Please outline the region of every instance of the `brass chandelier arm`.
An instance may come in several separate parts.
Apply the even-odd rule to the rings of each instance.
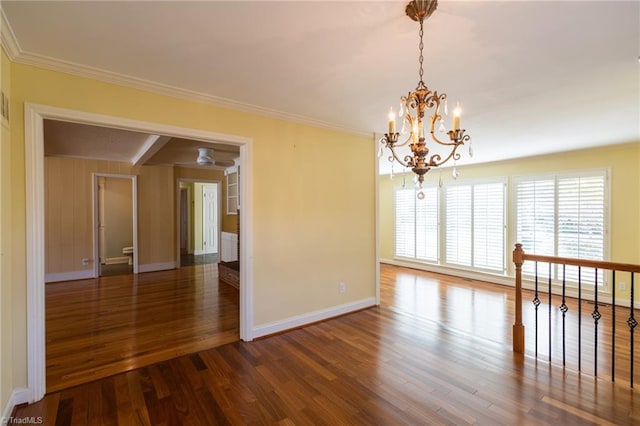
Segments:
[[[434,167],[438,167],[450,160],[452,158],[455,160],[459,160],[461,156],[456,152],[458,148],[463,143],[459,143],[453,148],[447,157],[443,160],[441,160],[441,156],[439,154],[435,154],[431,156],[429,162],[429,166]]]
[[[392,154],[392,156],[401,166],[406,167],[412,167],[412,161],[407,161],[407,157],[411,157],[409,155],[405,156],[405,160],[404,161],[400,159],[393,148],[389,148]]]
[[[431,139],[435,142],[443,146],[455,146],[463,144],[471,138],[467,135],[462,136],[464,131],[465,130],[459,130],[456,132],[450,131],[446,134],[448,134],[451,140],[450,142],[440,141],[435,134],[435,132],[432,128],[430,132],[431,134]]]
[[[406,144],[406,142],[398,146],[395,141],[399,138],[399,133],[395,133],[393,134],[385,134],[379,141],[384,147],[389,149],[392,155],[387,158],[391,162],[395,160],[403,167],[412,167],[413,159],[408,160],[409,156],[405,156],[404,161],[399,158],[394,148],[402,146]]]

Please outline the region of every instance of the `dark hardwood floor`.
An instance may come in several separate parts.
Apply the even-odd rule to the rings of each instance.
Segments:
[[[44,424],[58,425],[115,424],[189,425],[242,424],[379,424],[592,425],[631,425],[640,423],[640,399],[637,391],[622,383],[616,383],[532,358],[513,354],[509,345],[513,305],[513,289],[400,268],[382,266],[381,306],[248,343],[236,342],[167,360],[64,390],[50,393],[40,402],[16,409],[15,417],[42,416]]]
[[[218,281],[217,264],[205,264],[172,270],[132,275],[119,275],[87,280],[46,284],[46,371],[47,391],[51,392],[161,361],[239,340],[238,290],[227,284]]]

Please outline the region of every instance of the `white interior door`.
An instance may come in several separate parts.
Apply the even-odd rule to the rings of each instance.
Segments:
[[[217,222],[217,187],[215,183],[210,185],[203,185],[203,247],[204,253],[218,253]]]

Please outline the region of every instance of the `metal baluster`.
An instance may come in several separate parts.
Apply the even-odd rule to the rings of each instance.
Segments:
[[[563,264],[562,277],[562,303],[560,307],[560,311],[562,312],[562,360],[563,366],[566,366],[566,348],[565,319],[568,308],[566,304],[566,264]]]
[[[599,269],[595,268],[595,282],[594,286],[595,304],[594,310],[592,313],[592,317],[594,320],[594,375],[597,376],[597,367],[598,367],[597,363],[598,343],[598,323],[601,317],[601,315],[598,309],[598,270]]]
[[[549,361],[551,364],[552,352],[552,336],[551,338],[552,332],[552,264],[553,263],[549,262],[548,275],[548,317],[549,315],[548,322],[548,353]]]
[[[612,315],[612,349],[611,366],[611,370],[612,382],[616,381],[615,380],[615,320],[616,322],[615,315],[615,290],[616,286],[615,275],[616,270],[612,270],[612,311],[611,309]]]
[[[535,285],[534,298],[532,302],[535,307],[535,356],[537,359],[538,351],[538,308],[541,302],[538,296],[538,263],[539,262],[535,261]]]
[[[627,321],[627,323],[630,329],[630,384],[633,388],[634,370],[634,330],[638,323],[635,318],[634,309],[634,274],[635,273],[631,272],[631,278],[630,301],[630,316]]]
[[[581,293],[582,288],[581,277],[581,266],[578,266],[578,370],[581,371],[581,304],[582,300]]]

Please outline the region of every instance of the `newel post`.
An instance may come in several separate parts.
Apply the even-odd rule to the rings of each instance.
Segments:
[[[522,244],[517,243],[513,252],[513,261],[515,265],[515,320],[512,331],[513,335],[513,351],[516,353],[524,353],[525,342],[524,338],[525,334],[525,329],[522,320],[522,266],[524,262],[524,251],[522,248]]]

